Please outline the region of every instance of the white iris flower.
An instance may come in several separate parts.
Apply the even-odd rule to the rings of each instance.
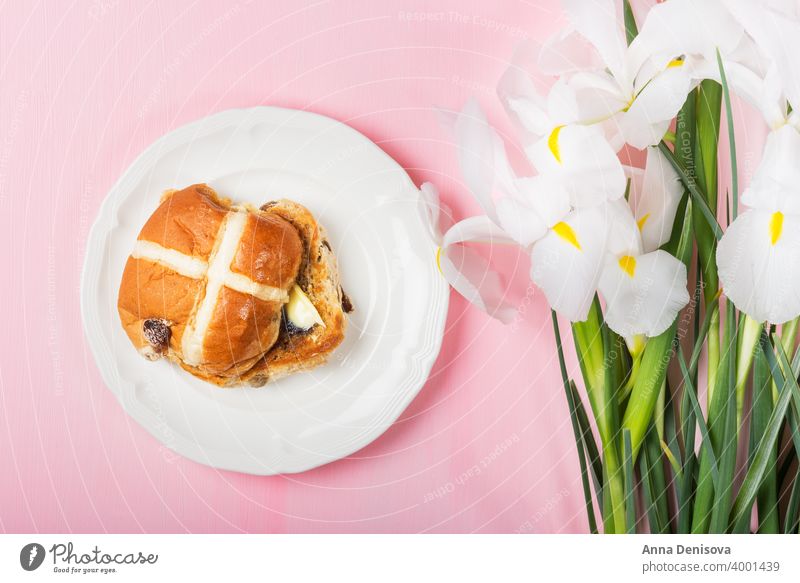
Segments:
[[[576,209],[558,223],[539,241],[533,247],[531,253],[531,278],[543,292],[552,308],[572,321],[582,321],[586,319],[598,284],[607,242],[610,203]]]
[[[532,251],[532,280],[543,290],[552,308],[573,321],[585,320],[595,292],[599,290],[606,303],[605,317],[610,328],[629,340],[638,335],[655,336],[666,330],[689,300],[685,265],[663,250],[645,251],[638,225],[624,199],[600,205],[577,209],[556,226],[541,240],[534,245]]]
[[[462,243],[513,244],[515,243],[486,216],[471,217],[456,224],[452,221],[449,209],[441,202],[438,191],[432,183],[424,183],[420,190],[420,215],[423,221],[429,228],[431,238],[439,247],[435,258],[440,271],[450,285],[472,304],[504,323],[510,323],[517,312],[516,308],[507,300],[502,277],[482,255]]]
[[[651,9],[639,33],[630,48],[635,66],[651,61],[664,60],[677,51],[683,51],[689,64],[687,71],[694,80],[707,79],[721,80],[716,52],[721,56],[730,90],[760,110],[771,128],[776,129],[790,121],[785,102],[800,102],[800,36],[798,32],[798,3],[772,0],[671,0],[655,6]]]
[[[607,232],[605,204],[610,200],[619,200],[624,193],[626,180],[621,163],[596,127],[562,126],[546,140],[533,145],[527,152],[539,175],[519,178],[512,169],[500,138],[491,127],[476,102],[472,99],[452,122],[458,146],[460,166],[468,186],[487,214],[479,225],[470,223],[469,240],[501,241],[500,233],[531,250],[533,279],[543,292],[554,309],[574,321],[585,320],[600,276]]]
[[[800,315],[800,288],[795,283],[800,280],[800,170],[797,165],[800,155],[800,133],[792,126],[786,125],[769,135],[761,163],[750,185],[742,195],[742,203],[750,207],[729,226],[719,244],[717,254],[719,273],[726,294],[740,310],[760,322],[783,323]]]
[[[671,235],[675,217],[684,189],[679,177],[670,163],[657,147],[648,147],[647,153],[645,170],[631,169],[631,189],[630,200],[636,222],[641,234],[644,251],[653,251],[667,242]]]
[[[693,76],[681,52],[677,50],[667,56],[660,53],[653,57],[641,58],[642,51],[627,47],[623,25],[614,0],[564,0],[563,5],[571,24],[570,28],[556,34],[538,52],[529,46],[522,46],[497,88],[509,111],[531,138],[546,137],[561,125],[575,123],[587,125],[602,124],[615,151],[627,144],[640,149],[657,144],[662,138],[693,86]],[[559,77],[545,98],[536,85],[534,70]]]
[[[649,149],[647,168],[635,172],[631,196],[637,212],[636,219],[624,198],[625,176],[620,162],[596,127],[566,126],[545,142],[538,142],[526,150],[540,174],[522,178],[513,171],[499,135],[490,127],[476,102],[470,101],[461,113],[451,119],[458,146],[460,164],[468,186],[487,214],[457,223],[440,238],[440,267],[450,283],[476,305],[505,321],[513,312],[503,302],[503,285],[488,263],[460,243],[518,244],[531,252],[531,279],[541,289],[553,309],[573,321],[585,320],[599,285],[611,313],[608,325],[625,336],[658,334],[673,321],[678,311],[688,300],[684,265],[656,248],[668,240],[682,190],[671,167],[656,148]],[[590,146],[607,155],[585,155]]]
[[[612,217],[609,223],[611,228],[598,289],[606,302],[605,318],[610,328],[631,342],[636,335],[656,336],[665,331],[672,323],[680,310],[688,304],[687,273],[683,263],[665,251],[657,249],[646,252],[640,233],[640,228],[626,204],[614,204],[610,205]]]
[[[800,278],[800,197],[800,116],[788,105],[800,102],[800,29],[797,4],[762,0],[707,0],[702,2],[671,0],[653,8],[631,49],[639,55],[668,54],[680,46],[694,59],[693,75],[720,80],[717,53],[721,57],[730,89],[760,110],[772,131],[767,138],[762,160],[748,188],[742,193],[741,202],[748,207],[729,227],[718,245],[717,256],[718,271],[725,293],[739,309],[757,321],[780,324],[800,315],[800,292],[793,283]],[[714,27],[704,26],[713,21]]]
[[[553,185],[565,192],[572,206],[577,207],[589,206],[620,198],[624,194],[626,183],[624,170],[615,152],[599,128],[579,125],[555,126],[546,138],[541,139],[525,149],[527,156],[540,175]]]

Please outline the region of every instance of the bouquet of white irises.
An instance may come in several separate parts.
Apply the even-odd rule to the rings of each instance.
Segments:
[[[445,117],[455,136],[463,178],[486,214],[460,221],[439,233],[438,266],[451,285],[475,305],[506,323],[519,312],[507,296],[502,275],[474,246],[517,245],[531,255],[530,278],[549,301],[562,376],[576,440],[590,530],[597,532],[596,511],[601,512],[604,532],[769,532],[797,532],[800,508],[797,460],[800,453],[800,351],[795,349],[800,307],[800,116],[791,106],[800,103],[800,4],[789,0],[668,0],[662,3],[603,0],[563,0],[570,25],[542,44],[520,46],[497,91],[520,132],[521,145],[533,171],[522,177],[512,169],[503,142],[474,100]],[[761,163],[747,189],[739,196],[731,94],[759,108],[770,128]],[[595,422],[592,426],[579,389],[569,376],[562,351],[559,316],[570,321],[584,386]],[[726,121],[731,159],[730,191],[719,192],[718,149],[721,119]],[[425,184],[422,198],[429,221],[437,226],[442,213],[436,189]],[[622,149],[646,150],[644,169],[623,166],[618,155]],[[698,380],[707,386],[705,411],[700,402]]]

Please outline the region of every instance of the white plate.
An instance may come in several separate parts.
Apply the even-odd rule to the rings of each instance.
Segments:
[[[342,458],[372,442],[394,422],[422,387],[441,346],[449,291],[435,264],[435,247],[417,211],[418,191],[402,168],[366,137],[335,120],[306,112],[269,107],[224,111],[175,130],[155,142],[131,166],[108,194],[90,234],[82,279],[81,306],[86,336],[104,381],[132,417],[168,447],[189,458],[214,467],[261,475],[302,471]],[[257,204],[285,196],[306,205],[326,228],[339,261],[342,284],[356,308],[350,316],[345,340],[325,366],[259,388],[220,389],[198,380],[167,361],[147,362],[136,353],[120,325],[116,308],[117,292],[124,264],[143,223],[156,207],[163,190],[205,181],[232,199]]]

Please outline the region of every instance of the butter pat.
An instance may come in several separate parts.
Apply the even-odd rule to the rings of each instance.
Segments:
[[[296,327],[302,330],[308,330],[317,324],[324,327],[325,325],[321,317],[313,304],[299,286],[295,284],[289,292],[289,300],[285,307],[286,318]]]

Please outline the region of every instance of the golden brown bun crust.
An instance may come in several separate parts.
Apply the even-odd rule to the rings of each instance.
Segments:
[[[153,350],[143,335],[143,323],[149,319],[164,320],[169,326],[169,346],[162,353],[196,376],[219,386],[232,386],[245,381],[257,386],[299,370],[306,370],[324,362],[343,339],[346,321],[342,308],[343,294],[339,282],[336,261],[324,230],[304,206],[282,199],[260,211],[250,210],[239,246],[229,267],[232,272],[246,277],[258,284],[279,288],[286,293],[296,281],[312,302],[326,324],[293,336],[282,323],[282,302],[262,300],[249,294],[223,286],[218,296],[206,334],[203,339],[202,364],[196,368],[183,362],[182,339],[188,324],[193,323],[199,305],[205,295],[206,279],[192,279],[151,260],[129,257],[120,285],[118,308],[124,329],[137,349],[152,356]],[[169,191],[142,229],[139,238],[208,262],[213,258],[225,217],[230,210],[230,201],[219,197],[212,188],[200,183],[178,191]]]
[[[238,251],[230,267],[232,271],[246,276],[258,283],[280,288],[288,291],[293,284],[302,259],[303,245],[297,231],[291,224],[277,216],[263,213],[249,215]]]
[[[251,295],[223,286],[217,297],[208,327],[202,339],[201,364],[195,367],[184,363],[182,340],[189,324],[193,325],[207,286],[206,275],[197,279],[176,273],[170,268],[153,259],[129,257],[120,283],[118,309],[123,327],[134,345],[142,354],[152,358],[162,355],[178,363],[193,374],[211,382],[222,385],[235,382],[263,357],[278,337],[283,301],[263,301]],[[221,228],[230,211],[230,201],[221,198],[207,185],[199,184],[177,191],[168,191],[137,237],[208,263],[212,261],[223,232]],[[256,210],[249,210],[244,232],[229,269],[259,284],[279,288],[285,297],[294,283],[303,255],[303,247],[298,233],[292,225],[276,216],[266,215]],[[147,320],[159,320],[169,327],[169,347],[154,349],[145,337],[143,326]]]
[[[218,297],[215,310],[203,343],[203,362],[202,366],[186,369],[216,384],[223,385],[237,383],[273,345],[277,339],[280,325],[282,302],[266,301],[223,286]],[[231,271],[245,276],[257,283],[279,288],[287,294],[295,281],[302,258],[303,246],[299,235],[293,226],[279,217],[252,211],[248,216],[238,249],[230,266]]]
[[[204,353],[207,362],[203,368],[205,372],[214,375],[237,378],[251,368],[255,359],[259,358],[272,347],[278,337],[282,306],[281,302],[268,302],[240,292],[223,287],[220,293],[214,314],[205,339]]]
[[[145,319],[152,318],[163,319],[171,323],[171,333],[170,346],[172,350],[180,350],[180,344],[185,326],[194,307],[195,298],[204,282],[186,277],[145,259],[128,258],[123,274],[118,300],[118,309],[123,326],[135,347],[140,350],[148,345],[142,334],[142,325]]]
[[[313,368],[326,362],[332,353],[345,338],[346,320],[342,307],[342,291],[335,257],[324,229],[304,206],[285,199],[263,205],[264,212],[280,216],[294,226],[300,234],[304,244],[304,260],[297,278],[298,283],[320,314],[325,326],[314,326],[308,333],[290,334],[286,326],[282,327],[278,341],[259,363],[244,377],[256,386],[284,377],[292,373]]]
[[[214,246],[215,240],[223,219],[228,211],[228,205],[219,199],[214,190],[202,183],[166,195],[159,206],[141,229],[138,239],[154,242],[160,245],[203,260],[207,260]]]

